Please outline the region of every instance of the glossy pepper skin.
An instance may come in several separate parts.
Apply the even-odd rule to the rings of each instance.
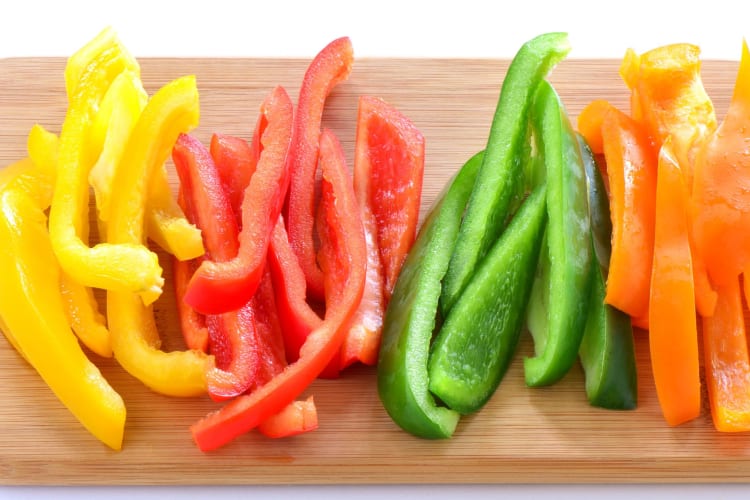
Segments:
[[[203,261],[191,279],[184,300],[196,310],[205,314],[218,314],[233,310],[248,302],[257,288],[264,270],[267,251],[274,226],[281,212],[290,182],[290,175],[287,160],[292,134],[293,105],[286,91],[280,86],[274,89],[261,105],[259,133],[261,150],[256,168],[244,192],[241,210],[242,227],[238,235],[239,245],[234,256],[218,262],[208,258]]]
[[[324,104],[328,96],[337,85],[347,80],[351,72],[353,64],[353,49],[349,37],[341,37],[331,42],[319,52],[310,64],[303,78],[295,111],[292,145],[289,154],[289,167],[292,179],[289,189],[286,224],[291,245],[299,260],[306,277],[308,293],[315,300],[324,300],[324,289],[322,273],[316,261],[315,226],[315,183],[319,152],[319,141]]]
[[[592,151],[580,135],[579,140],[587,179],[593,252],[594,256],[590,299],[585,328],[579,351],[579,356],[584,372],[587,398],[592,405],[609,409],[634,409],[637,404],[637,370],[632,322],[629,315],[604,302],[611,249],[612,224],[610,219],[609,202],[603,178]]]
[[[553,87],[545,80],[540,85],[535,100],[532,123],[541,140],[541,150],[546,171],[548,221],[545,241],[529,306],[527,324],[534,340],[535,356],[524,359],[524,372],[527,385],[532,386],[550,385],[563,377],[576,361],[586,319],[587,305],[589,300],[592,252],[586,178],[579,143],[560,100]]]
[[[429,386],[431,391],[450,408],[462,414],[478,411],[495,392],[512,360],[525,323],[525,312],[537,264],[546,222],[546,187],[542,185],[536,188],[523,203],[499,239],[491,248],[442,325],[432,346],[429,363]]]
[[[524,193],[525,186],[521,183],[524,162],[520,154],[527,139],[528,115],[538,86],[554,65],[563,59],[570,50],[567,35],[563,33],[547,33],[539,36],[525,43],[513,59],[503,82],[487,143],[483,163],[479,173],[475,189],[468,204],[445,279],[441,302],[442,313],[447,314],[469,281],[474,270],[507,224],[512,206],[517,205]]]
[[[144,219],[150,174],[163,165],[170,153],[179,135],[192,129],[198,121],[199,101],[195,78],[187,76],[168,83],[153,95],[140,117],[130,137],[128,146],[115,175],[115,183],[118,187],[112,194],[110,218],[106,229],[107,241],[116,245],[145,246],[145,228]],[[189,350],[166,352],[159,349],[160,342],[151,307],[145,305],[140,296],[132,292],[110,290],[107,294],[107,309],[114,356],[125,370],[155,391],[166,395],[181,396],[195,396],[206,392],[206,369],[214,361],[202,352]]]
[[[300,350],[299,358],[265,384],[248,394],[235,398],[220,410],[205,417],[190,427],[193,437],[200,450],[207,451],[221,447],[240,435],[256,427],[271,416],[277,414],[295,400],[318,376],[339,352],[350,322],[362,298],[366,268],[366,253],[361,218],[351,216],[358,213],[357,204],[341,147],[332,132],[324,130],[320,140],[320,151],[322,179],[318,229],[321,246],[319,257],[326,281],[326,315],[321,325],[309,334]]]
[[[428,362],[431,342],[436,327],[442,279],[446,272],[463,213],[476,179],[482,157],[480,153],[469,159],[432,207],[402,268],[386,312],[377,368],[378,394],[384,407],[395,423],[408,432],[420,437],[432,439],[448,438],[453,434],[459,419],[459,413],[437,403],[429,390]]]
[[[47,228],[47,220],[44,210],[47,203],[28,191],[7,185],[0,189],[0,236],[4,244],[0,247],[0,271],[3,277],[3,285],[0,289],[0,327],[17,350],[36,370],[59,399],[92,434],[112,449],[119,450],[122,445],[126,415],[125,405],[121,397],[109,384],[94,364],[90,362],[71,331],[59,286],[60,269],[52,248]]]
[[[93,149],[88,139],[94,114],[106,91],[117,75],[126,70],[138,70],[137,63],[116,40],[109,44],[98,48],[97,54],[83,71],[69,99],[69,107],[61,130],[56,181],[49,219],[49,229],[53,248],[65,272],[78,282],[86,286],[140,293],[147,304],[153,302],[161,292],[163,281],[157,255],[141,244],[122,244],[102,243],[90,248],[84,241],[88,235],[88,174],[99,152]]]

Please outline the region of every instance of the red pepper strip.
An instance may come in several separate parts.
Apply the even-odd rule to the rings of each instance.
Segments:
[[[260,140],[262,147],[256,170],[245,190],[242,206],[242,228],[239,234],[239,248],[237,253],[229,259],[213,259],[210,254],[201,264],[192,278],[185,296],[185,301],[198,311],[207,314],[217,314],[234,310],[248,302],[258,287],[263,271],[272,230],[281,212],[290,181],[287,156],[292,134],[293,105],[286,91],[280,86],[275,88],[262,104],[260,110],[262,122]]]
[[[209,347],[209,336],[204,315],[200,314],[184,302],[183,297],[191,276],[197,267],[197,260],[192,260],[181,261],[173,256],[173,273],[176,304],[181,330],[185,343],[188,349],[193,349],[208,353]]]
[[[262,121],[258,119],[258,125],[252,144],[241,138],[225,134],[214,134],[211,139],[210,146],[210,153],[218,170],[223,185],[229,196],[231,205],[238,218],[238,224],[241,225],[242,203],[245,191],[256,168],[260,151],[259,129]]]
[[[386,304],[390,298],[402,264],[415,239],[421,201],[421,193],[423,177],[425,144],[423,135],[406,116],[384,101],[374,97],[362,96],[359,100],[354,168],[354,185],[358,198],[370,208],[376,220],[377,242],[381,257],[385,280],[384,289]]]
[[[237,237],[239,231],[228,197],[221,184],[218,173],[208,150],[200,141],[184,133],[178,139],[173,150],[173,159],[181,184],[186,214],[201,230],[207,257],[216,262],[231,260],[236,256],[239,245]],[[206,317],[210,349],[215,358],[215,364],[207,373],[208,394],[214,399],[221,400],[241,394],[251,387],[255,380],[257,369],[257,341],[253,313],[246,300],[244,305],[222,315],[211,315]],[[187,300],[190,288],[185,293],[184,301],[190,306]]]
[[[325,224],[318,227],[321,244],[320,261],[324,272],[326,296],[326,312],[324,322],[308,336],[300,351],[299,359],[270,381],[252,393],[234,399],[220,410],[206,416],[191,427],[193,438],[201,450],[206,451],[218,448],[253,428],[288,405],[308,387],[338,353],[347,331],[349,323],[361,300],[366,272],[366,253],[361,219],[351,215],[358,213],[351,182],[340,147],[330,130],[321,133],[320,158],[322,174],[320,207],[325,213]]]
[[[300,349],[310,333],[320,327],[323,320],[310,306],[306,301],[306,286],[305,277],[299,262],[290,245],[283,218],[280,217],[274,229],[268,255],[268,265],[272,275],[277,308],[282,328],[284,332],[283,336],[287,361],[291,363],[299,358]]]
[[[343,369],[357,362],[372,366],[377,362],[385,312],[384,279],[380,255],[376,240],[377,234],[375,218],[367,207],[363,207],[362,216],[367,252],[367,269],[363,296],[341,350],[340,369]]]
[[[750,360],[746,335],[743,306],[739,280],[718,289],[718,300],[713,316],[703,318],[703,341],[706,382],[714,426],[718,431],[729,432],[750,431]]]
[[[320,130],[325,100],[334,87],[348,78],[353,64],[353,52],[350,38],[343,37],[333,41],[320,51],[309,65],[301,85],[294,122],[293,138],[289,159],[291,182],[287,207],[288,229],[290,241],[304,271],[310,296],[318,301],[324,298],[323,276],[316,262],[316,249],[314,237],[315,203],[315,183],[318,160]]]
[[[675,426],[695,418],[700,415],[701,403],[700,370],[691,253],[688,234],[688,193],[683,174],[671,150],[671,140],[667,138],[660,150],[658,167],[655,220],[654,251],[649,310],[649,342],[654,381],[663,416],[668,424]]]

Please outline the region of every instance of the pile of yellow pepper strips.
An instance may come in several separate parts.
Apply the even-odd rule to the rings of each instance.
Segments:
[[[162,352],[151,305],[161,294],[164,281],[157,256],[146,244],[147,237],[178,259],[190,259],[204,254],[200,231],[188,222],[170,190],[164,165],[179,134],[191,131],[199,121],[199,101],[195,78],[189,75],[168,83],[149,98],[142,85],[138,63],[124,47],[109,27],[69,58],[64,74],[69,106],[58,137],[36,124],[28,136],[28,157],[0,171],[0,247],[0,272],[4,281],[0,291],[0,329],[72,413],[95,436],[113,449],[121,449],[126,415],[125,403],[86,355],[78,341],[100,356],[114,356],[126,371],[157,392],[174,396],[189,396],[206,393],[205,372],[213,358],[195,350]],[[89,187],[94,189],[101,242],[89,247]],[[107,318],[99,312],[92,288],[107,290]]]

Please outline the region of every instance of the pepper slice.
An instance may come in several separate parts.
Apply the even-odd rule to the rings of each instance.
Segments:
[[[468,160],[432,206],[403,265],[386,312],[377,368],[378,393],[384,407],[395,423],[408,432],[420,437],[433,439],[448,438],[453,434],[459,419],[458,413],[444,406],[439,406],[429,390],[428,362],[431,342],[437,321],[442,280],[448,267],[461,219],[476,179],[483,153],[479,153]]]
[[[170,82],[154,94],[145,108],[131,135],[120,165],[115,173],[115,185],[119,187],[112,192],[110,218],[106,230],[107,242],[119,245],[144,246],[144,216],[150,174],[166,161],[179,135],[191,129],[197,123],[199,104],[195,77],[187,76]],[[159,350],[160,339],[154,321],[152,308],[146,306],[138,295],[128,292],[110,290],[107,294],[107,309],[114,356],[125,370],[152,389],[165,395],[190,396],[206,393],[206,370],[214,361],[201,352],[191,350],[167,352]]]
[[[325,224],[318,225],[321,244],[320,259],[326,282],[326,313],[323,323],[307,337],[300,351],[299,359],[267,383],[249,394],[237,397],[217,412],[208,415],[191,427],[193,438],[201,450],[205,451],[217,448],[255,427],[290,404],[326,367],[338,352],[345,337],[348,325],[358,306],[363,292],[366,268],[366,254],[361,219],[352,216],[357,210],[357,205],[341,148],[331,131],[324,130],[320,139],[320,156],[322,176],[320,209],[324,214]]]
[[[122,398],[109,384],[95,365],[89,361],[69,327],[59,287],[59,266],[52,249],[47,228],[47,220],[40,203],[21,190],[5,188],[0,193],[0,238],[4,242],[0,247],[0,272],[3,277],[3,285],[0,289],[0,313],[2,329],[13,345],[41,376],[58,398],[89,431],[106,445],[116,450],[121,449],[126,415],[126,410]]]
[[[750,358],[748,352],[742,295],[739,280],[734,283],[718,289],[718,301],[713,315],[702,319],[702,332],[706,381],[713,422],[716,429],[722,432],[741,432],[750,430]]]
[[[225,190],[228,194],[232,208],[238,219],[238,225],[242,223],[242,204],[246,189],[256,169],[261,149],[260,141],[262,120],[258,120],[251,144],[244,139],[226,134],[213,134],[210,141],[209,150],[217,169]]]
[[[612,251],[608,274],[606,302],[638,320],[648,317],[648,309],[653,249],[657,167],[657,157],[643,128],[635,120],[611,106],[603,119],[601,131],[610,189],[612,232]]]
[[[565,57],[570,49],[567,33],[547,33],[539,36],[525,43],[514,57],[504,79],[488,139],[482,167],[478,175],[476,187],[468,204],[444,282],[441,300],[441,309],[444,316],[450,310],[471,278],[472,273],[502,231],[509,218],[512,205],[517,205],[524,195],[525,188],[522,175],[524,162],[519,156],[527,137],[529,111],[539,84],[555,65]]]
[[[359,100],[357,122],[357,136],[355,145],[354,186],[358,199],[370,209],[375,218],[377,233],[377,243],[383,268],[385,301],[389,300],[403,261],[414,241],[418,222],[424,166],[425,141],[423,136],[410,120],[395,108],[381,99],[363,95]]]
[[[237,309],[249,301],[258,286],[264,268],[271,232],[280,214],[290,180],[287,155],[291,138],[293,107],[289,96],[282,87],[276,87],[261,105],[260,139],[262,147],[257,166],[245,190],[242,206],[242,228],[239,234],[239,246],[235,255],[221,261],[215,261],[209,257],[203,261],[191,279],[184,300],[196,310],[205,314],[217,314]]]
[[[90,248],[85,242],[88,237],[88,188],[87,179],[89,171],[99,153],[88,140],[94,113],[104,94],[116,76],[125,70],[137,68],[137,64],[118,42],[102,50],[84,70],[75,91],[70,97],[70,103],[60,136],[59,154],[55,188],[49,219],[49,229],[53,248],[64,271],[80,284],[98,288],[124,290],[142,294],[144,300],[150,303],[160,294],[163,281],[157,255],[141,244],[114,244],[102,243]]]
[[[634,409],[637,404],[637,371],[632,323],[630,316],[604,302],[611,251],[612,224],[610,218],[609,201],[603,178],[592,151],[583,137],[579,136],[579,144],[582,152],[587,180],[593,251],[595,258],[587,319],[579,354],[585,377],[585,388],[588,399],[592,405],[609,409]]]
[[[668,138],[660,149],[657,181],[654,255],[649,310],[649,343],[654,381],[663,416],[669,425],[676,426],[699,416],[701,408],[701,389],[695,300],[691,254],[688,233],[688,192],[680,166],[671,151],[671,143]]]
[[[528,310],[528,326],[534,340],[535,356],[524,359],[524,372],[527,386],[549,385],[557,381],[567,373],[576,360],[584,330],[590,290],[592,253],[586,179],[581,151],[567,114],[554,88],[546,80],[541,82],[536,96],[532,122],[541,142],[541,152],[546,169],[548,225]]]
[[[432,346],[429,362],[429,389],[451,409],[463,414],[473,413],[483,407],[497,389],[515,353],[525,321],[524,314],[531,290],[546,222],[546,185],[541,185],[534,190],[524,202],[496,243],[491,248],[442,325]]]
[[[293,135],[288,161],[291,178],[287,203],[287,225],[290,241],[306,277],[308,294],[315,300],[322,300],[324,296],[323,276],[316,260],[316,247],[314,238],[316,173],[318,162],[322,115],[325,101],[335,86],[349,78],[353,63],[353,51],[351,41],[347,36],[332,41],[318,53],[308,67],[302,82],[294,118]]]

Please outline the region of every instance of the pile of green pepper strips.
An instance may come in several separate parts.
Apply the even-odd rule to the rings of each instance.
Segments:
[[[381,401],[393,420],[406,431],[424,438],[450,438],[461,416],[479,410],[492,397],[513,358],[521,335],[527,328],[533,337],[535,356],[524,359],[524,374],[528,387],[555,384],[579,359],[584,370],[586,395],[593,405],[614,409],[635,408],[637,396],[633,333],[630,317],[603,303],[609,259],[611,226],[608,200],[601,174],[587,145],[574,130],[558,94],[546,78],[554,66],[566,57],[570,49],[566,33],[546,33],[526,42],[517,53],[506,72],[485,150],[470,158],[436,200],[404,264],[386,314],[378,367],[378,388]]]

